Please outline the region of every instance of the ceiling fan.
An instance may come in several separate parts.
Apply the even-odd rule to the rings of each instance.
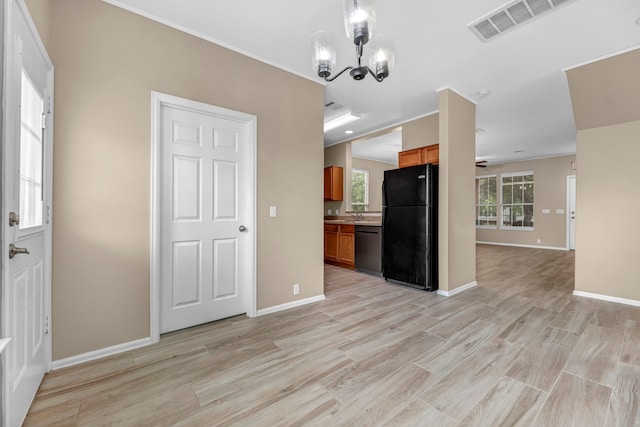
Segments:
[[[483,161],[476,161],[475,164],[476,167],[485,168],[487,167],[487,161],[485,160],[481,160]]]

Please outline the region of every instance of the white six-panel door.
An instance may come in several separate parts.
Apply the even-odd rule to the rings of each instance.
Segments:
[[[53,67],[39,39],[23,2],[19,0],[10,0],[5,5],[7,31],[5,49],[4,112],[2,202],[2,263],[3,267],[2,296],[2,338],[11,338],[3,358],[3,426],[20,426],[45,373],[50,367],[51,360],[47,318],[50,309],[51,241],[51,223],[48,213],[51,202],[52,156],[52,114],[51,91],[53,79]]]
[[[159,238],[160,332],[164,333],[244,313],[249,310],[253,276],[253,243],[255,235],[253,204],[253,162],[250,155],[254,124],[240,113],[241,119],[233,112],[184,100],[183,105],[161,103],[160,112],[159,183],[160,234]]]

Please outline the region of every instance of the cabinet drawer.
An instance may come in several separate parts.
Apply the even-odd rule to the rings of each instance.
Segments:
[[[324,226],[324,230],[327,231],[334,232],[338,232],[339,230],[339,225],[337,224],[325,224]]]
[[[340,233],[355,233],[355,225],[340,225]]]

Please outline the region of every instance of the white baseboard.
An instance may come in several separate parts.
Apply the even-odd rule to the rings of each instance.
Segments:
[[[456,288],[450,291],[442,290],[441,289],[437,290],[437,294],[440,295],[448,297],[452,296],[477,286],[478,285],[477,281],[474,281],[469,283],[462,286]]]
[[[53,361],[51,369],[55,370],[64,368],[110,356],[154,344],[151,337],[141,339],[104,348],[63,359]],[[321,295],[263,309],[257,311],[256,315],[260,316],[281,311],[292,308],[308,304],[325,300],[326,298],[324,294]]]
[[[572,295],[611,302],[640,307],[640,301],[636,300],[629,299],[611,296],[580,291],[574,290]]]
[[[317,302],[325,300],[326,298],[324,294],[316,296],[283,304],[262,309],[257,311],[256,316],[260,316],[281,311],[301,306],[308,304]]]
[[[53,361],[52,365],[52,369],[55,370],[64,368],[106,357],[143,347],[152,344],[152,339],[148,337],[141,339],[128,342],[81,354],[67,358]]]
[[[502,246],[519,247],[537,249],[544,249],[553,250],[566,251],[570,250],[565,247],[554,247],[550,246],[532,245],[515,244],[507,243],[492,242],[480,241],[476,241],[476,244],[480,244],[493,245]]]

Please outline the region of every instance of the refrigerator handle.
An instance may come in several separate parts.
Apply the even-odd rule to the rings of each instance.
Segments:
[[[387,206],[386,199],[386,181],[383,180],[382,185],[382,207]]]

